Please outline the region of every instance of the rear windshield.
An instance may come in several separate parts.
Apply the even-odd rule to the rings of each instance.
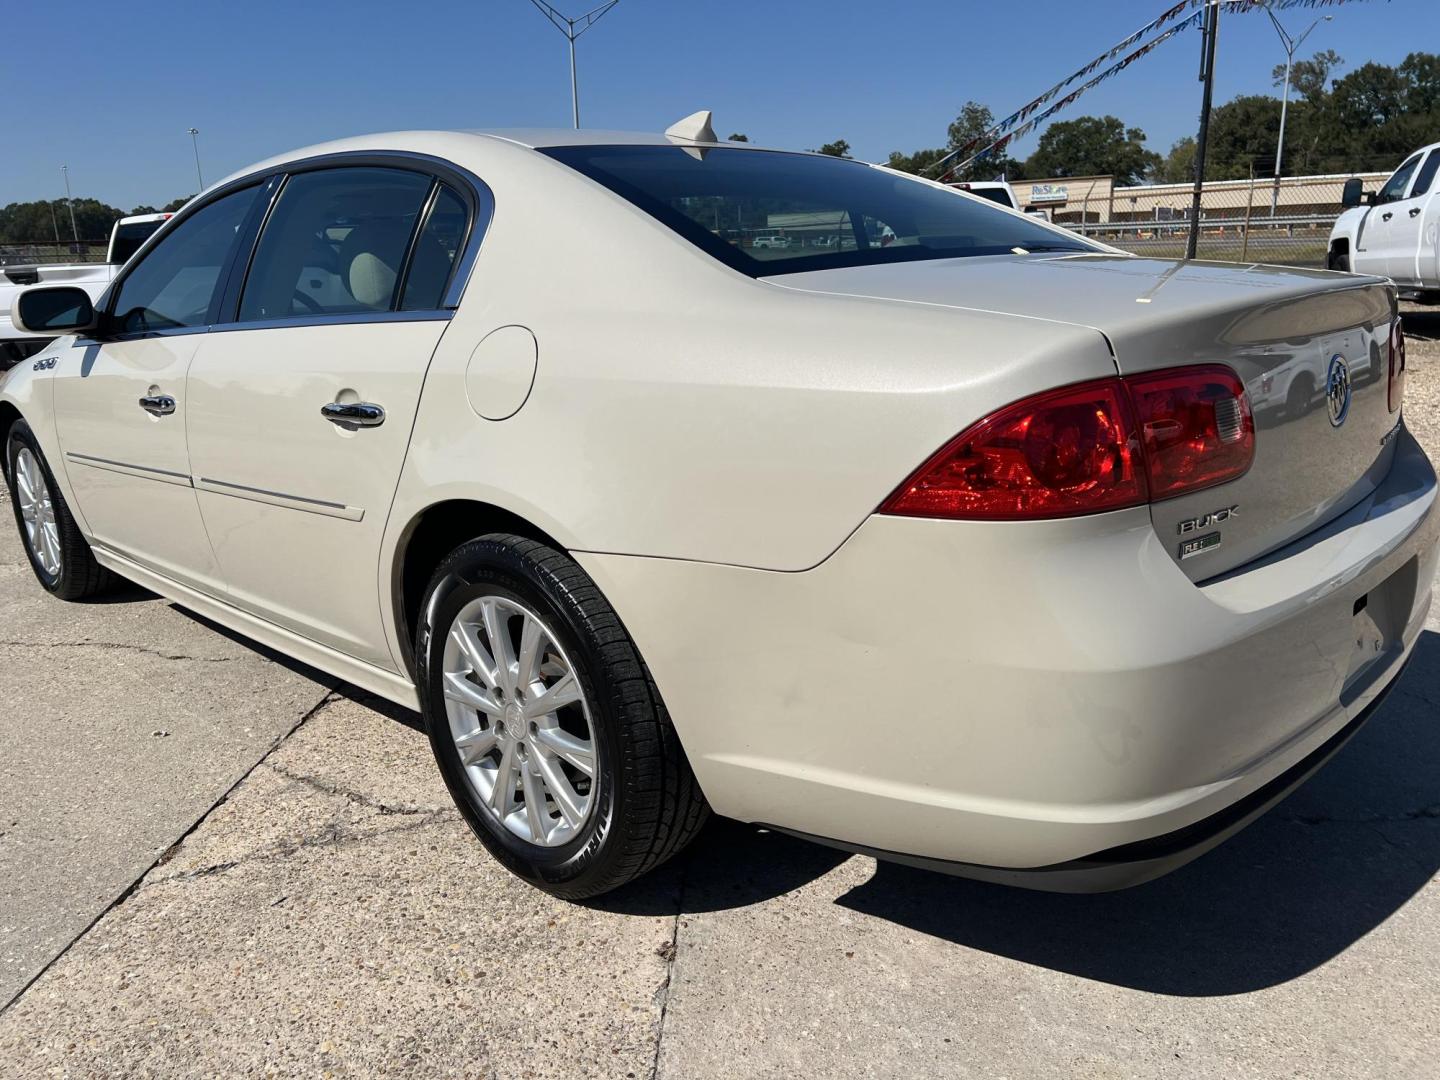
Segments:
[[[731,267],[756,277],[891,262],[1046,251],[1095,251],[1094,247],[955,192],[857,162],[832,157],[739,149],[624,145],[549,148],[543,152],[599,182]]]
[[[165,218],[154,221],[122,223],[116,226],[111,248],[111,261],[117,264],[121,264],[127,261],[151,235],[165,223]]]

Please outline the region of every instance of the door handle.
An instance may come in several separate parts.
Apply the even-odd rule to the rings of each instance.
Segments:
[[[384,423],[386,414],[382,406],[370,403],[345,403],[334,402],[321,406],[320,415],[330,422],[342,426],[367,427],[377,427]]]
[[[1408,216],[1412,218],[1418,216],[1421,212],[1421,207],[1413,207],[1408,212]]]
[[[158,394],[142,396],[138,400],[139,406],[152,415],[159,416],[167,416],[176,412],[176,400],[171,395]]]
[[[1386,212],[1382,214],[1382,221],[1388,221],[1392,219],[1393,214],[1390,212]]]

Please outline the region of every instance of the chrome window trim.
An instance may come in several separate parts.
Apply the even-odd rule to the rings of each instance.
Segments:
[[[214,332],[227,332],[307,326],[328,326],[373,323],[394,323],[440,321],[449,321],[453,316],[453,310],[436,310],[426,311],[372,311],[318,315],[300,315],[260,320],[240,321],[216,324],[208,329]]]
[[[72,348],[91,347],[124,341],[142,340],[148,338],[178,336],[216,332],[232,332],[304,326],[329,326],[374,323],[392,323],[450,321],[455,311],[448,309],[427,310],[375,311],[321,315],[301,315],[264,320],[218,323],[203,326],[165,329],[107,339],[77,338],[72,344]]]
[[[262,322],[225,321],[199,327],[175,328],[75,342],[92,345],[170,335],[298,325],[338,325],[364,321],[426,321],[449,318],[459,306],[494,215],[495,203],[493,192],[480,177],[448,159],[412,151],[378,150],[342,151],[298,159],[249,172],[205,192],[181,208],[136,251],[102,296],[103,310],[107,311],[124,280],[177,225],[213,202],[247,186],[285,178],[296,173],[338,167],[367,165],[408,167],[451,185],[469,203],[470,215],[467,234],[451,272],[443,299],[442,311],[396,311],[355,313],[348,315],[305,316]],[[245,256],[243,273],[248,274],[249,263],[283,183],[269,193],[265,214]]]

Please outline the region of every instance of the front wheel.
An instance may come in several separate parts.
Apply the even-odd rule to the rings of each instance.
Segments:
[[[97,563],[57,485],[33,432],[25,421],[19,420],[12,425],[5,445],[4,464],[16,521],[34,574],[44,588],[63,600],[80,600],[106,591],[113,583],[114,577]]]
[[[559,897],[578,899],[605,893],[645,873],[686,846],[709,813],[650,674],[615,612],[583,569],[559,551],[518,536],[498,533],[472,541],[453,551],[438,568],[427,591],[417,636],[425,719],[439,769],[468,824],[495,857],[517,876]]]

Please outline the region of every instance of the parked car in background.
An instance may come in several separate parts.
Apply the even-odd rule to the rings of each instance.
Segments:
[[[665,135],[576,131],[412,132],[348,139],[275,158],[227,179],[186,206],[120,273],[97,309],[79,287],[31,287],[13,303],[17,327],[34,336],[65,335],[0,380],[0,446],[24,549],[40,587],[67,600],[94,596],[122,576],[323,671],[422,712],[438,767],[469,826],[502,864],[536,886],[576,899],[618,887],[682,849],[712,810],[851,850],[1003,883],[1072,891],[1120,887],[1155,877],[1220,843],[1321,766],[1372,715],[1411,657],[1430,608],[1440,526],[1434,470],[1403,422],[1404,347],[1393,286],[1380,277],[1127,256],[939,184],[846,159],[724,143],[694,117]],[[850,246],[753,251],[717,225],[785,213],[843,219]],[[1289,359],[1324,357],[1323,408],[1255,411],[1251,386]],[[1351,379],[1360,357],[1382,358],[1387,378]]]
[[[1389,278],[1397,284],[1403,297],[1440,304],[1440,196],[1440,143],[1434,143],[1412,153],[1386,181],[1378,193],[1365,193],[1359,177],[1346,182],[1342,202],[1346,209],[1334,224],[1329,241],[1328,264],[1331,269],[1373,274]]]
[[[1004,181],[969,181],[965,182],[956,182],[948,185],[1013,210],[1020,210],[1019,202],[1011,185]]]
[[[157,213],[122,217],[112,227],[105,263],[7,265],[0,268],[0,371],[40,350],[50,339],[24,335],[15,328],[9,319],[9,311],[14,298],[20,289],[35,284],[72,285],[83,289],[97,302],[119,269],[172,214]]]
[[[780,235],[761,235],[754,238],[751,244],[752,248],[763,249],[775,249],[779,250],[788,249],[791,245],[791,237]]]

